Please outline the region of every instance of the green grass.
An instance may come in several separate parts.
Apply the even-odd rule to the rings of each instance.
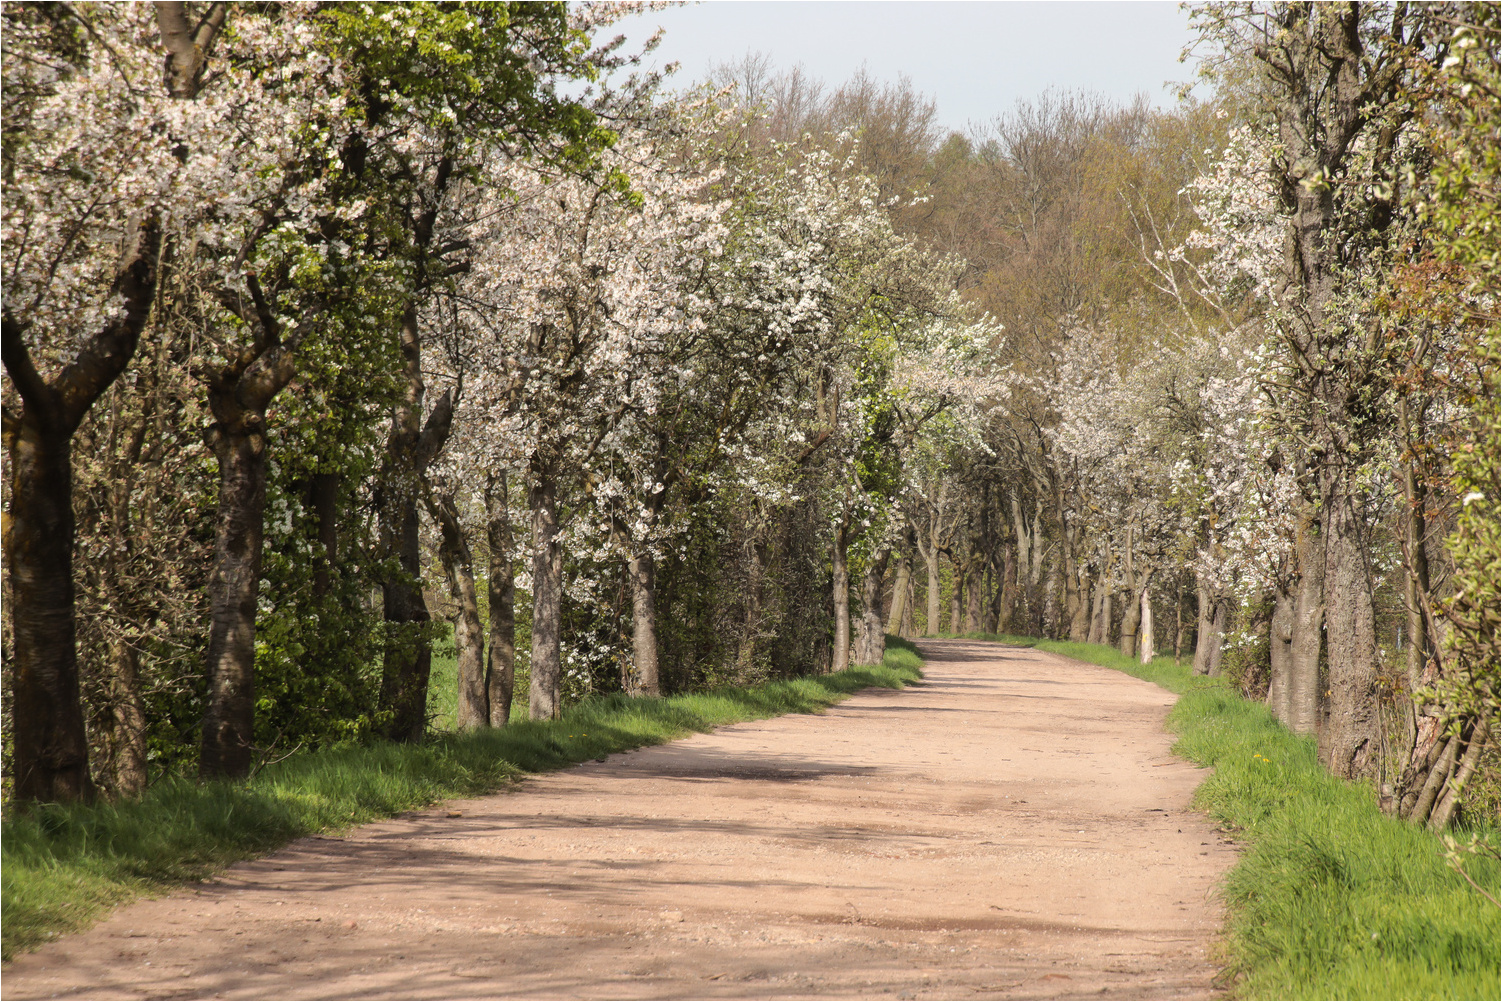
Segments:
[[[438,736],[426,744],[405,746],[382,743],[333,749],[295,757],[269,768],[247,783],[163,782],[138,799],[84,806],[46,806],[6,817],[0,836],[4,919],[0,934],[4,958],[91,923],[113,905],[207,876],[229,864],[274,850],[296,837],[343,828],[451,798],[491,793],[524,773],[558,769],[607,754],[659,743],[731,723],[793,713],[818,713],[864,687],[898,688],[921,676],[921,659],[911,645],[893,638],[882,666],[858,667],[836,674],[657,699],[605,696],[586,699],[555,721],[524,721],[502,729]]]
[[[1370,788],[1336,780],[1317,765],[1314,740],[1293,735],[1261,704],[1246,700],[1215,680],[1201,678],[1164,656],[1145,666],[1109,647],[1039,640],[1038,648],[1129,673],[1181,694],[1167,722],[1179,737],[1174,752],[1215,771],[1196,792],[1195,804],[1233,830],[1247,849],[1222,886],[1229,914],[1224,939],[1227,980],[1234,994],[1246,998],[1413,999],[1496,999],[1502,996],[1499,911],[1444,864],[1442,840],[1428,831],[1383,815]],[[1467,871],[1480,886],[1496,889],[1502,879],[1496,859],[1472,856]],[[1496,828],[1480,833],[1496,846]]]

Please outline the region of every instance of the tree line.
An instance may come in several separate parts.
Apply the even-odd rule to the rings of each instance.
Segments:
[[[1377,785],[1389,810],[1439,826],[1495,803],[1497,766],[1497,12],[1491,5],[1232,3],[1193,11],[1211,97],[1164,109],[1052,92],[956,133],[909,83],[856,78],[834,88],[752,56],[672,93],[605,35],[615,5],[5,5],[6,719],[8,796],[24,801],[132,794],[169,771],[238,778],[273,757],[344,740],[421,740],[428,729],[434,643],[453,652],[460,729],[549,715],[597,690],[651,694],[878,662],[886,633],[1010,632],[1184,652],[1317,740],[1327,768]]]

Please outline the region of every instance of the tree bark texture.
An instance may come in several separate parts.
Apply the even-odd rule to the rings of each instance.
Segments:
[[[137,795],[146,789],[149,779],[146,737],[148,723],[139,678],[139,656],[136,648],[122,638],[116,638],[110,645],[111,675],[109,682],[110,748],[109,783],[114,793],[124,796]]]
[[[253,756],[255,691],[254,686],[255,632],[263,540],[263,524],[266,490],[265,435],[258,424],[216,428],[215,449],[219,465],[219,496],[213,569],[209,577],[210,627],[207,661],[208,698],[202,729],[199,770],[203,778],[241,778],[249,775]]]
[[[927,576],[927,591],[925,636],[937,636],[940,622],[940,595],[939,552],[936,541],[930,541],[929,545],[923,552]]]
[[[952,635],[961,634],[962,620],[964,577],[962,566],[958,560],[951,559],[951,583],[949,609],[949,627],[948,632]]]
[[[514,542],[510,514],[506,474],[503,470],[487,481],[488,604],[489,636],[486,670],[487,702],[491,727],[504,727],[509,723],[514,695],[515,671],[515,633]]]
[[[1300,525],[1296,540],[1298,579],[1294,598],[1291,637],[1288,649],[1288,727],[1299,735],[1316,735],[1322,719],[1323,698],[1320,675],[1320,663],[1324,640],[1325,593],[1324,586],[1324,540],[1315,523],[1306,519]]]
[[[533,609],[529,714],[532,719],[553,719],[561,714],[561,630],[562,564],[556,504],[556,483],[551,468],[534,469],[534,481],[530,491],[532,530]]]
[[[968,633],[979,632],[982,627],[982,614],[985,596],[984,589],[984,572],[983,563],[978,557],[972,561],[965,580],[965,594],[966,606],[964,632]]]
[[[1321,735],[1321,758],[1332,774],[1352,780],[1370,775],[1377,769],[1380,743],[1373,586],[1364,521],[1352,497],[1341,491],[1329,494],[1325,511],[1326,543],[1325,551],[1326,619],[1329,706],[1327,727]]]
[[[88,765],[88,748],[81,705],[74,618],[75,598],[72,564],[74,534],[70,445],[71,431],[50,431],[27,414],[9,445],[12,489],[5,553],[11,588],[11,613],[15,648],[11,665],[15,795],[19,801],[62,802],[91,799],[94,793]]]
[[[456,729],[466,731],[488,726],[490,721],[484,659],[484,635],[480,619],[472,551],[460,520],[455,498],[446,492],[431,499],[429,509],[440,530],[439,554],[452,599],[456,606],[453,624],[457,674]]]
[[[1193,672],[1198,675],[1219,676],[1225,624],[1224,601],[1219,592],[1202,574],[1197,581],[1198,624]]]
[[[1269,625],[1269,644],[1270,672],[1267,702],[1270,710],[1279,721],[1291,727],[1292,712],[1291,693],[1292,659],[1291,654],[1294,626],[1296,585],[1292,580],[1280,579],[1273,584],[1273,610]]]
[[[854,663],[862,665],[873,665],[882,663],[885,649],[885,636],[882,604],[883,586],[891,551],[883,549],[869,563],[862,578],[861,599],[862,614],[858,630]]]
[[[26,326],[6,309],[0,322],[0,357],[22,404],[19,414],[7,409],[4,415],[4,436],[10,459],[11,492],[9,518],[4,537],[5,562],[10,581],[14,650],[11,666],[12,751],[13,797],[20,802],[63,802],[91,799],[95,791],[90,776],[78,673],[73,566],[75,528],[72,497],[71,439],[86,413],[129,363],[150,315],[158,278],[159,230],[151,220],[139,232],[112,289],[122,299],[122,310],[84,345],[78,356],[49,382],[37,371],[24,339]]]
[[[1140,604],[1137,600],[1138,590],[1135,568],[1133,546],[1135,526],[1129,524],[1125,544],[1122,553],[1122,579],[1127,591],[1120,628],[1119,649],[1124,656],[1132,657],[1136,652],[1138,625],[1140,621]]]
[[[311,506],[316,516],[318,539],[323,549],[323,553],[314,557],[314,572],[313,591],[315,596],[327,596],[332,584],[332,573],[338,562],[338,533],[339,497],[341,476],[336,473],[318,473],[313,476],[310,491]]]
[[[644,550],[628,562],[628,574],[631,584],[633,611],[633,683],[630,690],[634,695],[655,696],[661,695],[656,609],[656,576],[655,559],[652,553]]]
[[[895,580],[892,591],[892,599],[889,616],[886,625],[886,634],[901,635],[903,616],[907,609],[908,595],[910,588],[912,565],[911,554],[905,552],[898,560]]]
[[[833,651],[830,671],[843,671],[848,667],[851,650],[851,638],[848,555],[849,527],[843,523],[837,527],[833,541],[832,560],[832,591],[834,622]]]

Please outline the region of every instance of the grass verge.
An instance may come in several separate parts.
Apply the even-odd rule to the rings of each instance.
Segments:
[[[1179,736],[1173,751],[1215,772],[1197,790],[1194,804],[1235,830],[1247,849],[1223,882],[1228,914],[1223,947],[1232,994],[1245,998],[1410,999],[1496,999],[1502,996],[1499,912],[1444,863],[1444,843],[1434,833],[1382,814],[1370,788],[1337,780],[1318,766],[1314,740],[1293,735],[1262,704],[1247,700],[1216,680],[1197,677],[1165,656],[1143,665],[1110,647],[1042,640],[1035,647],[1131,674],[1182,695],[1169,715],[1168,727]],[[1499,887],[1498,860],[1472,855],[1466,862],[1468,874],[1483,887]],[[1499,837],[1496,828],[1480,833],[1495,847]]]
[[[7,817],[0,832],[0,882],[3,886],[3,921],[0,932],[4,958],[91,923],[111,906],[206,876],[231,863],[263,854],[299,837],[347,827],[447,799],[489,793],[525,773],[555,770],[611,753],[659,743],[726,724],[792,713],[818,713],[864,687],[899,688],[921,676],[921,659],[912,645],[892,638],[883,665],[856,667],[840,673],[656,699],[612,695],[591,698],[567,710],[559,721],[524,721],[503,729],[439,736],[422,745],[377,744],[336,748],[296,757],[265,770],[248,783],[163,782],[138,799],[84,806],[46,806]]]

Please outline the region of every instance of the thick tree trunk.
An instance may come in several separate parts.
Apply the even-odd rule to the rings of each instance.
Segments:
[[[71,429],[55,431],[40,427],[29,406],[10,445],[11,499],[4,551],[11,585],[10,608],[14,638],[11,703],[14,747],[14,795],[19,801],[62,802],[91,799],[95,792],[89,773],[87,740],[81,703],[75,636],[75,595],[72,568],[74,532],[70,446]]]
[[[1114,586],[1114,558],[1108,549],[1103,549],[1099,573],[1096,579],[1090,627],[1086,638],[1087,642],[1095,644],[1105,644],[1109,642],[1109,597]]]
[[[210,617],[207,662],[208,695],[200,751],[199,773],[202,778],[245,778],[250,772],[253,754],[255,635],[263,541],[263,525],[266,489],[266,409],[295,374],[295,350],[318,314],[310,312],[299,329],[283,342],[279,324],[253,275],[248,280],[257,305],[254,315],[247,309],[242,318],[257,325],[256,340],[222,368],[208,375],[208,400],[215,419],[209,436],[219,464],[219,492],[214,563],[208,586]]]
[[[424,735],[431,668],[430,614],[422,590],[418,528],[418,504],[427,470],[447,439],[455,397],[447,391],[424,423],[423,412],[427,389],[422,362],[422,333],[419,321],[419,297],[426,292],[425,278],[420,278],[405,304],[396,333],[405,387],[393,410],[380,486],[379,512],[381,544],[388,559],[396,558],[398,572],[383,582],[383,608],[386,630],[380,707],[389,715],[387,736],[396,741],[417,741]],[[431,246],[438,214],[453,173],[453,159],[443,156],[433,167],[431,199],[423,201],[421,214],[407,220],[416,252],[426,254]]]
[[[1374,590],[1364,520],[1342,485],[1326,492],[1325,516],[1326,542],[1325,552],[1326,624],[1329,705],[1328,724],[1320,740],[1321,759],[1333,775],[1354,780],[1372,775],[1379,766],[1380,722],[1378,707]]]
[[[896,579],[893,586],[890,614],[886,626],[886,633],[894,635],[901,635],[903,615],[907,610],[908,594],[910,587],[912,564],[911,553],[904,553],[898,560]]]
[[[1090,633],[1092,622],[1092,589],[1087,567],[1082,564],[1077,564],[1074,573],[1078,578],[1069,626],[1069,634],[1071,642],[1087,642]]]
[[[505,727],[510,721],[515,679],[515,629],[514,546],[506,474],[502,471],[487,479],[488,606],[489,646],[486,669],[486,684],[490,726]]]
[[[1154,645],[1154,626],[1149,585],[1151,574],[1149,573],[1141,588],[1140,597],[1141,612],[1140,617],[1140,648],[1141,652],[1140,661],[1145,665],[1150,663],[1155,654]]]
[[[561,714],[561,612],[562,558],[556,507],[556,486],[552,469],[534,469],[534,482],[531,489],[533,568],[533,609],[529,711],[531,719],[553,719]]]
[[[973,558],[965,582],[965,599],[966,607],[964,623],[964,633],[981,632],[982,624],[982,609],[984,602],[984,574],[981,561]]]
[[[1003,542],[1002,553],[1002,577],[1001,586],[998,596],[998,633],[1011,633],[1015,628],[1018,585],[1018,566],[1017,549],[1015,539]]]
[[[386,627],[380,706],[390,714],[385,734],[392,740],[406,742],[421,740],[426,724],[427,692],[431,670],[431,651],[428,625],[431,619],[420,584],[420,546],[418,509],[415,500],[390,499],[392,508],[382,511],[380,535],[386,552],[396,558],[401,574],[383,581],[383,616]],[[394,490],[404,490],[399,483]]]
[[[927,575],[927,592],[925,636],[937,636],[940,623],[940,592],[939,553],[936,545],[931,542],[928,548],[923,552]]]
[[[1198,618],[1196,645],[1193,670],[1196,675],[1211,676],[1218,675],[1223,638],[1224,616],[1222,609],[1224,604],[1218,592],[1204,576],[1200,575],[1197,580]]]
[[[139,655],[133,645],[117,637],[110,645],[112,672],[109,683],[111,727],[110,785],[117,795],[132,796],[144,792],[149,780],[146,734],[148,723],[139,680]]]
[[[849,601],[849,577],[848,560],[849,528],[842,523],[836,530],[833,542],[832,563],[832,590],[834,621],[834,632],[831,671],[844,671],[849,665],[851,635]]]
[[[861,590],[862,614],[857,635],[855,663],[863,665],[880,664],[884,656],[885,644],[882,603],[883,585],[891,551],[883,549],[870,562],[863,577]]]
[[[459,518],[456,502],[452,495],[442,494],[430,501],[429,510],[440,529],[439,554],[452,598],[456,606],[453,626],[457,666],[456,730],[466,731],[488,726],[490,719],[485,673],[484,636],[480,619],[472,551]]]
[[[207,662],[208,696],[202,732],[199,769],[202,778],[243,778],[249,774],[253,757],[255,629],[263,543],[263,523],[266,488],[265,440],[262,421],[216,426],[215,449],[219,464],[219,497],[213,569],[209,581],[210,627]]]
[[[1120,639],[1119,648],[1122,654],[1131,658],[1137,651],[1141,611],[1141,604],[1138,598],[1139,594],[1134,587],[1127,596],[1120,628]]]
[[[647,550],[629,560],[628,573],[631,584],[633,608],[633,683],[630,690],[633,695],[660,696],[659,657],[656,616],[655,563],[653,555]]]
[[[394,409],[380,491],[380,537],[384,552],[397,560],[398,572],[383,582],[383,610],[386,629],[380,706],[390,715],[386,736],[397,741],[415,741],[421,738],[426,728],[427,694],[431,671],[430,615],[422,589],[418,507],[421,481],[446,440],[452,415],[453,396],[446,392],[424,423],[422,415],[426,390],[421,365],[421,341],[415,304],[409,304],[400,327],[400,346],[407,386],[404,397]]]
[[[1294,600],[1291,636],[1288,652],[1288,726],[1298,735],[1315,735],[1321,725],[1323,700],[1320,673],[1321,652],[1324,645],[1325,592],[1324,585],[1324,539],[1317,524],[1305,519],[1300,524],[1295,542],[1297,559],[1298,578]]]
[[[4,309],[0,325],[0,358],[22,403],[20,414],[5,408],[4,435],[10,458],[11,497],[4,537],[5,563],[11,586],[10,609],[14,648],[11,661],[12,795],[19,802],[65,802],[91,799],[95,791],[90,777],[77,662],[73,560],[75,528],[72,500],[71,438],[91,406],[129,364],[151,311],[158,277],[159,231],[153,219],[137,232],[113,287],[120,308],[113,319],[87,341],[77,358],[48,382],[37,371],[25,340],[26,323]]]

